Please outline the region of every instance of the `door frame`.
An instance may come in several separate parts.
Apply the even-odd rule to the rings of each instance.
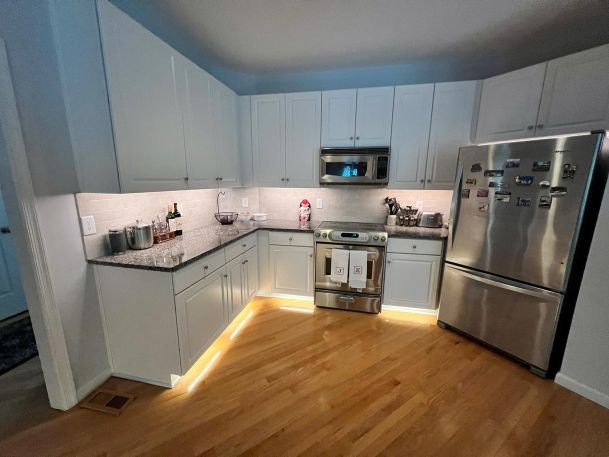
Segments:
[[[78,403],[74,380],[69,358],[58,306],[56,302],[37,215],[36,199],[20,123],[5,42],[0,37],[0,176],[7,214],[14,228],[13,233],[22,280],[37,345],[47,391],[51,407],[62,410],[66,410]]]

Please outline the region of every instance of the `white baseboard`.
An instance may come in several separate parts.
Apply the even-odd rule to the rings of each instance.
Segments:
[[[556,383],[606,408],[609,408],[609,395],[587,386],[562,373],[558,373],[555,378]]]
[[[429,309],[410,307],[387,305],[383,304],[381,308],[381,314],[383,310],[413,313],[418,314],[430,315],[437,316],[438,313],[438,309]]]
[[[92,379],[83,385],[78,388],[76,392],[77,398],[79,402],[83,399],[90,393],[106,381],[111,376],[111,372],[110,367],[97,375]]]
[[[113,372],[112,376],[129,380],[134,381],[142,382],[143,383],[150,384],[166,388],[173,388],[180,378],[180,376],[171,374],[170,377],[170,382],[163,382],[139,377],[125,374],[117,372]]]
[[[274,298],[292,299],[308,301],[314,301],[314,297],[310,296],[304,296],[285,294],[277,294],[268,292],[260,291],[256,294],[257,297]]]

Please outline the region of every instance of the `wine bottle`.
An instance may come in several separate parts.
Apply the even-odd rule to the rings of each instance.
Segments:
[[[170,203],[168,206],[168,212],[166,218],[167,223],[169,232],[175,232],[176,230],[176,223],[175,218],[173,214],[172,206]]]
[[[174,216],[176,228],[175,233],[176,231],[176,236],[180,236],[183,234],[182,223],[182,216],[178,209],[178,204],[174,202],[173,216]]]

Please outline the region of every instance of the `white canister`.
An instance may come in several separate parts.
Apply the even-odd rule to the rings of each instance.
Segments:
[[[397,222],[397,215],[388,215],[387,218],[387,224],[385,225],[391,226],[395,226]]]

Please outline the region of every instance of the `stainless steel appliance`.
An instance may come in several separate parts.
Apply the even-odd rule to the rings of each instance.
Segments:
[[[385,248],[388,236],[383,224],[332,222],[324,222],[314,231],[315,247],[315,302],[316,306],[374,313],[380,313],[384,276]],[[350,288],[347,283],[340,284],[331,281],[331,261],[333,249],[358,250],[367,252],[366,288],[356,289]]]
[[[377,148],[321,148],[320,153],[320,173],[319,180],[321,185],[382,185],[388,183],[389,175],[389,147],[379,147]]]
[[[442,213],[436,212],[422,212],[418,214],[417,226],[429,228],[438,228],[443,226],[443,220]]]
[[[609,144],[603,132],[589,135],[461,148],[453,197],[446,259],[442,282],[438,325],[459,330],[524,362],[539,376],[552,376],[559,368],[607,175]]]
[[[151,224],[140,222],[138,219],[135,224],[125,227],[125,233],[130,249],[140,250],[152,247],[153,243],[153,228]]]

